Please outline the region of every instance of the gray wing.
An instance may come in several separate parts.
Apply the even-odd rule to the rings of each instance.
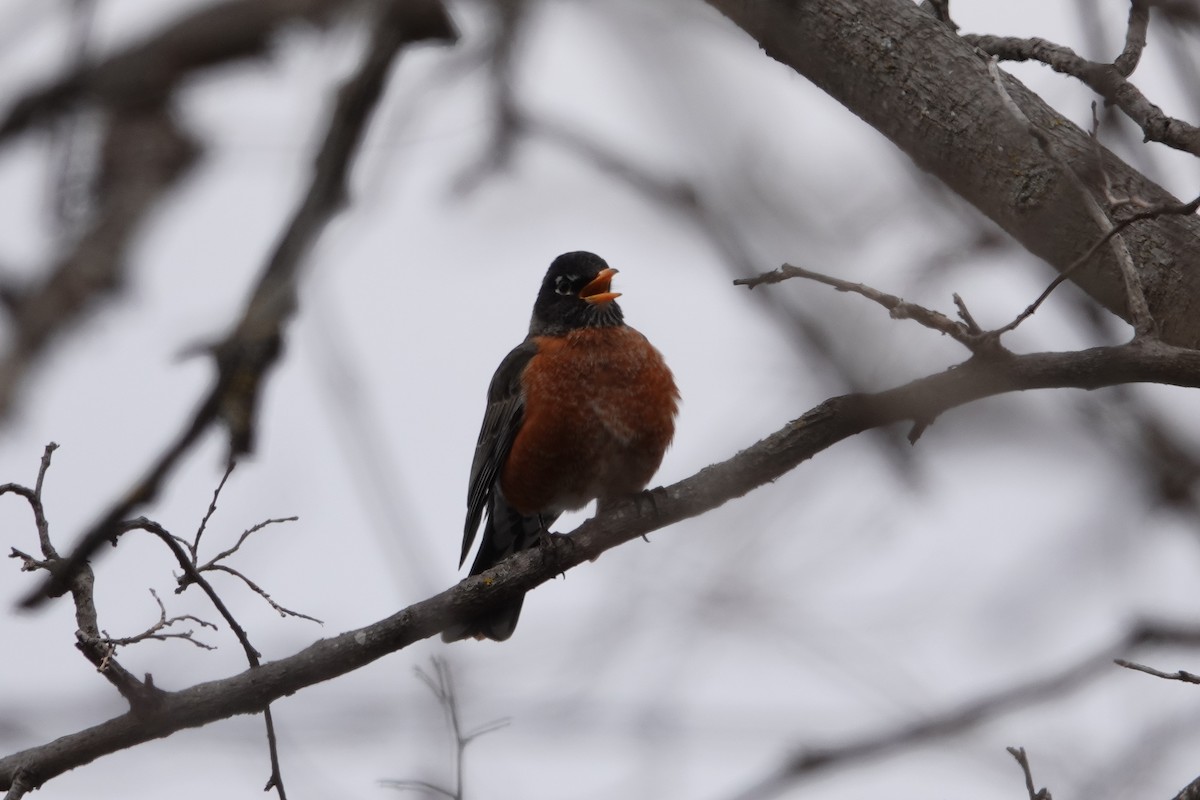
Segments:
[[[488,508],[494,487],[523,419],[524,403],[521,376],[526,366],[537,352],[536,342],[527,340],[507,354],[494,375],[488,390],[488,401],[471,468],[467,501],[467,510],[460,566],[464,563],[475,538],[484,511]]]

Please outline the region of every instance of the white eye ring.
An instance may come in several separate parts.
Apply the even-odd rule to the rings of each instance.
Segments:
[[[569,276],[560,276],[556,279],[555,290],[558,295],[569,295],[573,294],[572,284],[576,281],[578,276],[571,275]]]

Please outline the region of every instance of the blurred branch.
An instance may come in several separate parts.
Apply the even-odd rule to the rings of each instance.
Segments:
[[[103,112],[95,206],[76,241],[35,285],[11,291],[7,309],[10,316],[11,342],[0,359],[0,419],[8,415],[25,376],[54,340],[80,324],[85,313],[122,288],[129,245],[147,217],[196,160],[200,148],[174,120],[170,107],[171,93],[196,70],[266,52],[272,34],[284,23],[296,19],[319,21],[344,3],[331,0],[229,0],[184,16],[148,38],[92,66],[79,59],[65,77],[16,101],[0,119],[0,146],[38,124],[49,123],[87,103]]]
[[[7,789],[20,771],[38,776],[39,783],[109,753],[238,714],[257,713],[278,698],[354,670],[503,603],[612,548],[679,521],[699,515],[777,479],[816,454],[863,431],[907,420],[926,424],[945,411],[988,396],[1036,388],[1095,388],[1131,382],[1153,382],[1200,388],[1200,353],[1151,341],[1074,352],[1019,355],[1004,359],[975,359],[887,391],[833,397],[737,455],[668,487],[651,490],[652,503],[642,494],[616,503],[566,536],[551,537],[545,546],[523,551],[487,571],[371,625],[318,641],[293,656],[263,664],[238,675],[167,694],[149,713],[127,715],[0,759],[0,789]],[[1136,641],[1200,642],[1200,632],[1143,626]],[[159,534],[188,571],[192,568],[183,547],[172,536]]]
[[[1200,629],[1150,621],[1141,621],[1133,625],[1113,642],[1064,669],[970,701],[953,710],[858,738],[841,745],[801,748],[773,772],[736,795],[734,800],[766,800],[793,788],[796,784],[832,769],[892,755],[936,740],[958,735],[1020,708],[1052,699],[1080,688],[1087,682],[1105,674],[1117,655],[1151,645],[1172,644],[1200,648]],[[1035,796],[1030,778],[1031,798]]]
[[[90,212],[90,185],[94,177],[89,151],[93,149],[95,136],[88,136],[90,127],[81,112],[65,113],[51,126],[51,147],[54,151],[50,191],[53,213],[62,238],[75,238]],[[82,72],[89,61],[93,28],[98,0],[70,0],[70,32],[65,55],[72,72]]]
[[[18,100],[0,120],[0,143],[86,101],[115,112],[159,108],[166,104],[178,85],[195,71],[266,53],[274,33],[284,24],[298,19],[316,23],[325,22],[334,11],[349,5],[343,0],[226,0],[180,17],[143,41],[118,52],[95,65],[77,64],[65,77]]]
[[[178,126],[166,108],[153,106],[136,109],[124,109],[109,116],[102,138],[97,206],[90,223],[68,251],[35,285],[13,288],[6,306],[11,340],[0,357],[0,419],[10,414],[18,391],[30,369],[45,352],[49,344],[80,323],[85,313],[94,309],[104,296],[117,293],[124,280],[126,252],[138,229],[168,191],[194,164],[199,148]]]
[[[313,244],[330,220],[348,203],[347,176],[395,59],[405,45],[426,40],[452,41],[457,33],[439,0],[402,1],[386,0],[380,8],[380,17],[374,20],[372,39],[355,73],[343,83],[328,120],[324,141],[316,157],[309,188],[268,261],[239,320],[228,335],[210,349],[217,365],[217,377],[182,432],[142,477],[105,515],[83,534],[59,576],[54,575],[21,600],[24,607],[32,607],[64,591],[66,580],[106,541],[114,540],[121,522],[143,504],[153,499],[178,462],[210,426],[223,419],[229,430],[231,459],[252,449],[257,409],[266,375],[282,353],[285,327],[295,313],[299,273]]]
[[[443,658],[435,656],[432,660],[434,671],[432,676],[418,667],[415,671],[419,678],[428,686],[443,709],[452,735],[455,741],[455,782],[453,791],[428,781],[416,780],[392,779],[381,781],[381,785],[404,791],[426,791],[454,800],[460,800],[464,797],[463,778],[466,747],[476,739],[506,726],[510,722],[506,719],[495,720],[469,732],[464,732],[461,723],[457,696],[449,663]]]

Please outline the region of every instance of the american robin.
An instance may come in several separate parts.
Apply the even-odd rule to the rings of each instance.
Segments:
[[[534,305],[528,335],[500,364],[489,386],[487,405],[471,468],[461,564],[465,561],[486,511],[483,535],[470,575],[481,573],[516,552],[535,546],[562,512],[579,509],[596,499],[599,506],[642,490],[654,475],[673,436],[679,393],[662,356],[641,333],[626,325],[610,283],[617,271],[595,254],[580,251],[562,254],[550,265]],[[506,640],[514,633],[524,596],[443,633],[445,642],[466,638]]]

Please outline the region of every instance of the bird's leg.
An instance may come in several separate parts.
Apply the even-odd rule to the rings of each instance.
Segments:
[[[657,516],[659,512],[658,502],[660,498],[667,499],[669,496],[665,487],[659,486],[642,492],[634,496],[635,503],[639,516],[647,512],[643,510],[648,504],[650,514]],[[646,543],[650,541],[645,533],[641,537]]]
[[[549,546],[551,540],[555,535],[549,530],[549,526],[544,515],[540,512],[536,514],[537,526],[537,542],[540,547],[544,547]]]
[[[548,523],[542,513],[536,514],[538,529],[536,540],[536,545],[545,558],[557,556],[556,549],[558,541],[564,542],[566,547],[574,548],[575,544],[568,535],[550,531],[548,526],[554,522]],[[565,579],[565,570],[559,573]]]

